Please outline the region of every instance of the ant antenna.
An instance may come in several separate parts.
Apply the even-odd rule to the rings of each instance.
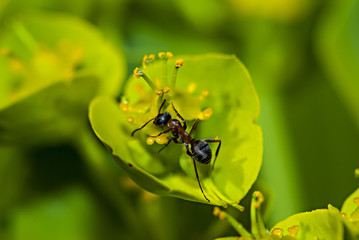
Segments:
[[[160,114],[161,110],[164,105],[166,101],[166,99],[164,99],[158,111],[158,116]]]
[[[141,127],[133,131],[131,134],[132,138],[134,135],[134,133],[142,129],[149,123],[154,120],[156,119],[154,118],[153,118],[148,121]]]
[[[149,123],[152,121],[154,121],[156,118],[157,117],[153,118],[148,121],[141,127],[133,131],[131,134],[132,138],[134,135],[134,133],[142,129]],[[166,102],[166,99],[164,99],[158,111],[158,115],[160,115],[161,110]]]

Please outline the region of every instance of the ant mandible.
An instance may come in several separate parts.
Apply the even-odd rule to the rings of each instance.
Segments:
[[[212,158],[212,151],[208,144],[212,142],[218,142],[219,144],[216,151],[214,161],[212,167],[213,168],[219,152],[221,144],[221,140],[215,139],[196,140],[190,136],[197,126],[200,119],[196,119],[189,133],[186,132],[187,125],[185,121],[175,108],[172,102],[171,106],[177,115],[181,120],[183,124],[183,127],[180,121],[172,118],[171,114],[167,112],[161,113],[161,110],[167,100],[165,98],[159,109],[158,114],[155,118],[153,118],[148,121],[141,127],[137,129],[132,132],[131,136],[134,136],[134,133],[142,129],[149,123],[152,121],[156,126],[163,127],[167,125],[169,128],[159,133],[156,137],[166,133],[171,132],[173,136],[166,144],[166,145],[159,150],[159,152],[161,151],[169,145],[171,141],[177,144],[184,144],[186,149],[186,153],[193,159],[194,168],[197,180],[201,191],[206,200],[210,203],[210,201],[206,196],[203,190],[200,182],[195,160],[201,163],[205,164],[209,164]],[[191,152],[189,146],[191,144]]]

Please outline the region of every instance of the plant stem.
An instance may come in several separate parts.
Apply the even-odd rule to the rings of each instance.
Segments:
[[[104,148],[89,129],[83,129],[76,139],[75,142],[77,149],[85,161],[94,178],[95,182],[108,198],[112,201],[118,215],[122,217],[131,229],[131,234],[136,234],[141,238],[145,237],[143,232],[138,230],[142,228],[139,223],[140,222],[138,218],[133,205],[126,196],[128,196],[121,190],[121,186],[119,183],[119,172],[115,170],[118,168],[113,164],[111,159]]]

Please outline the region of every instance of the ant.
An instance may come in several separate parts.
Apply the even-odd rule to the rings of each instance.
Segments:
[[[173,136],[159,151],[160,152],[169,145],[171,141],[177,144],[184,144],[186,149],[186,153],[193,159],[193,162],[197,180],[202,193],[206,200],[209,202],[211,201],[205,195],[200,182],[197,169],[195,160],[201,163],[205,164],[209,164],[212,158],[212,151],[208,144],[212,142],[218,142],[219,144],[216,151],[212,169],[214,168],[214,164],[217,158],[220,148],[221,144],[221,140],[215,139],[196,140],[190,136],[198,125],[199,119],[196,120],[191,129],[189,133],[186,132],[187,126],[185,121],[175,108],[172,101],[172,107],[177,115],[181,120],[183,124],[182,126],[179,120],[172,118],[171,114],[167,112],[161,113],[161,110],[165,103],[167,99],[164,99],[159,109],[158,114],[155,118],[153,118],[148,121],[141,127],[137,129],[132,132],[131,136],[134,136],[134,133],[142,129],[149,123],[152,121],[156,126],[163,127],[167,125],[169,128],[159,133],[156,137],[166,133],[171,132]],[[191,144],[191,152],[189,146]]]

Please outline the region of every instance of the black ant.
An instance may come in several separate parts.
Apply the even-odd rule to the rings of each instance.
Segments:
[[[159,150],[159,152],[161,151],[169,145],[171,141],[177,144],[185,144],[186,152],[193,160],[194,167],[199,186],[203,195],[208,202],[211,202],[206,196],[201,186],[195,161],[196,160],[201,163],[205,164],[209,164],[212,158],[212,151],[208,144],[212,142],[218,142],[219,144],[216,151],[214,161],[212,167],[213,168],[219,152],[221,144],[221,140],[216,139],[196,140],[190,136],[198,125],[199,119],[196,120],[191,129],[189,133],[186,132],[187,125],[185,121],[182,117],[177,111],[172,102],[172,107],[173,109],[181,120],[183,124],[183,127],[180,121],[176,119],[172,119],[171,114],[167,112],[161,113],[160,112],[166,101],[165,98],[159,109],[157,117],[151,119],[147,122],[141,127],[137,129],[132,132],[131,136],[133,136],[136,131],[143,129],[146,125],[152,121],[156,126],[163,127],[167,125],[169,128],[159,133],[156,137],[166,133],[171,132],[173,136],[166,144],[166,145]],[[191,145],[191,152],[189,146],[189,145]]]

